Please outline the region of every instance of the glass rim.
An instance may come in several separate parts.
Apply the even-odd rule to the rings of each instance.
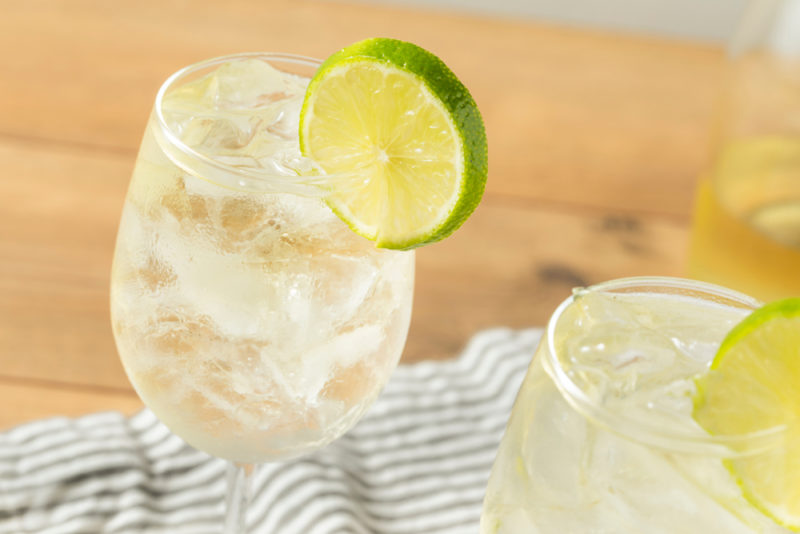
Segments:
[[[323,174],[305,175],[286,175],[273,172],[237,167],[215,159],[194,149],[182,141],[178,135],[169,126],[164,116],[162,104],[166,94],[177,82],[198,71],[229,62],[246,59],[262,59],[268,62],[278,62],[310,67],[316,69],[322,64],[322,60],[307,56],[284,53],[268,52],[245,52],[219,56],[193,63],[174,72],[162,83],[156,95],[154,107],[156,141],[170,160],[184,171],[217,184],[237,189],[252,190],[263,190],[275,192],[290,192],[315,196],[325,195],[325,191],[321,186],[331,181],[331,177]]]
[[[564,311],[573,303],[578,292],[576,291],[561,303],[548,321],[545,333],[547,346],[544,357],[546,369],[564,399],[583,416],[611,431],[636,441],[671,451],[734,457],[761,453],[776,447],[786,435],[786,426],[777,426],[745,434],[731,435],[703,435],[686,431],[666,430],[656,425],[609,410],[589,397],[576,382],[571,379],[560,363],[555,341],[555,330]],[[716,297],[732,304],[739,304],[742,309],[756,309],[763,304],[758,300],[733,290],[709,283],[674,277],[643,276],[616,279],[586,287],[585,291],[614,291],[640,289],[662,289],[661,294],[671,294],[666,289],[691,291],[699,298],[703,295]]]

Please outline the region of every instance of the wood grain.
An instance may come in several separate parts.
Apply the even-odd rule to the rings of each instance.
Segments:
[[[376,6],[348,5],[331,2],[234,0],[221,5],[210,0],[125,2],[32,0],[8,5],[0,22],[0,50],[23,52],[6,54],[0,86],[0,133],[68,141],[135,151],[159,84],[174,70],[198,60],[238,51],[273,50],[322,57],[351,42],[374,35],[397,37],[419,43],[441,55],[471,90],[483,113],[490,142],[491,178],[489,192],[623,209],[635,206],[647,211],[687,217],[691,186],[704,161],[708,122],[721,65],[721,52],[709,46],[552,27],[545,25]]]
[[[118,218],[140,138],[158,86],[174,69],[204,58],[240,51],[273,50],[322,57],[358,39],[379,35],[414,41],[440,55],[469,87],[483,113],[490,144],[490,174],[485,199],[472,218],[452,238],[419,251],[414,312],[404,362],[455,356],[475,331],[492,326],[524,327],[542,325],[571,287],[616,277],[643,274],[682,275],[694,180],[704,164],[709,119],[722,63],[721,51],[711,46],[432,11],[348,4],[318,0],[272,1],[153,0],[109,2],[98,0],[31,0],[6,4],[0,22],[0,264],[0,429],[36,417],[107,409],[134,410],[139,406],[116,356],[108,319],[108,277]]]
[[[0,216],[0,346],[0,375],[19,378],[30,378],[85,385],[128,387],[117,358],[111,334],[108,307],[109,274],[117,224],[134,156],[52,144],[5,140],[0,143],[0,161],[6,162]]]
[[[17,383],[3,379],[0,383],[0,400],[13,400],[12,409],[0,410],[0,429],[4,430],[31,420],[47,417],[77,417],[91,412],[104,411],[116,411],[131,415],[143,408],[143,404],[133,392],[124,392],[106,391],[90,388],[78,388],[64,387],[58,384],[38,383],[33,382]]]
[[[514,204],[489,196],[470,219],[452,238],[418,251],[415,305],[404,361],[414,361],[427,358],[447,358],[462,349],[470,335],[483,328],[502,326],[518,328],[544,325],[555,307],[569,295],[572,288],[620,277],[644,275],[681,276],[684,272],[687,233],[685,224],[661,219],[603,211],[590,211]]]

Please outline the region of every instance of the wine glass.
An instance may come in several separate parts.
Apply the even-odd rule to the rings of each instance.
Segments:
[[[696,380],[708,374],[719,345],[731,329],[763,303],[745,295],[716,285],[675,278],[639,277],[608,281],[588,288],[578,288],[552,314],[515,401],[487,486],[481,522],[483,534],[531,533],[548,534],[600,532],[706,534],[716,531],[727,534],[790,533],[767,514],[775,511],[751,497],[737,472],[769,471],[782,457],[791,457],[791,438],[786,426],[765,421],[765,429],[734,434],[708,434],[695,417]],[[788,496],[797,486],[781,486]],[[729,403],[729,414],[735,414],[735,403]],[[725,406],[724,397],[714,397]]]
[[[283,54],[256,53],[227,56],[197,63],[174,73],[159,90],[137,159],[120,222],[112,270],[111,305],[113,329],[119,353],[130,380],[145,404],[176,434],[196,448],[231,462],[225,532],[243,532],[247,477],[258,464],[295,457],[322,448],[354,425],[375,399],[399,359],[407,334],[411,311],[414,271],[414,252],[381,250],[349,229],[324,203],[326,187],[335,178],[323,176],[300,152],[297,137],[299,116],[306,85],[320,63],[315,59]]]

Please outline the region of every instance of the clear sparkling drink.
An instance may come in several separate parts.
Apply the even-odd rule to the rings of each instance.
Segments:
[[[706,373],[725,334],[760,303],[717,286],[680,279],[633,279],[610,282],[575,292],[553,315],[519,392],[492,471],[485,498],[481,526],[482,534],[707,534],[711,532],[741,534],[790,532],[763,514],[745,498],[734,476],[726,466],[726,459],[748,457],[754,462],[782,445],[772,435],[711,437],[692,417],[695,378]]]
[[[257,463],[299,455],[327,444],[353,425],[373,401],[400,357],[409,324],[413,287],[414,253],[381,250],[351,231],[329,210],[323,199],[323,186],[312,184],[309,176],[318,173],[299,151],[297,136],[299,112],[308,78],[288,71],[302,69],[290,61],[282,71],[256,55],[220,63],[209,62],[203,72],[177,73],[163,88],[147,127],[123,211],[113,265],[111,304],[114,334],[126,372],[142,399],[168,427],[190,444],[215,456],[243,463]]]

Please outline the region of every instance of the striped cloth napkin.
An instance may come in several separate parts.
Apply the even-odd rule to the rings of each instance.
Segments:
[[[367,416],[345,436],[319,452],[291,462],[263,465],[253,477],[253,497],[248,509],[248,531],[256,533],[302,534],[352,533],[357,534],[451,534],[477,533],[483,495],[490,469],[516,393],[542,330],[491,329],[474,336],[458,359],[400,366]],[[146,409],[129,419],[117,413],[97,413],[76,419],[54,418],[29,423],[0,434],[0,534],[129,533],[220,533],[224,507],[226,463],[189,447],[170,432]]]

